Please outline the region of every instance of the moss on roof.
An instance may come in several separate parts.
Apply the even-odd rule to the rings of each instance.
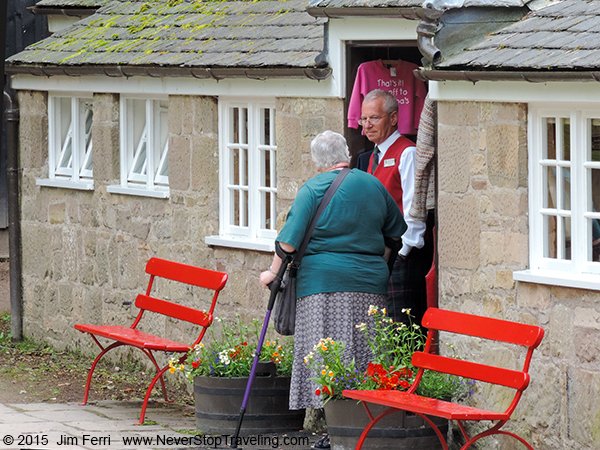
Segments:
[[[248,1],[214,0],[130,0],[126,1],[112,1],[87,18],[31,46],[8,60],[12,66],[27,65],[70,66],[109,65],[147,65],[189,67],[316,67],[315,58],[322,52],[324,43],[324,20],[311,17],[305,12],[306,0],[252,0]]]

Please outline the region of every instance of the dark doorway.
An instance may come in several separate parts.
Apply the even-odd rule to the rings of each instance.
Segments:
[[[347,41],[346,46],[347,63],[346,72],[346,98],[344,114],[347,119],[348,113],[349,101],[351,97],[354,84],[357,74],[358,67],[364,62],[376,60],[400,60],[410,62],[419,65],[422,57],[417,47],[416,41],[409,40],[405,41]],[[360,127],[356,129],[349,127],[345,119],[345,135],[347,139],[352,159],[352,164],[354,167],[358,155],[366,150],[370,150],[373,146],[361,133]],[[417,136],[411,135],[407,136],[414,140]]]

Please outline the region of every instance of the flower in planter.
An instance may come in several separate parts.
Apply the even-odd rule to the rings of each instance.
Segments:
[[[261,323],[255,319],[249,322],[243,321],[239,316],[230,321],[216,319],[221,325],[219,334],[211,328],[204,343],[199,343],[189,351],[184,361],[180,363],[176,355],[169,360],[169,369],[170,373],[183,372],[192,383],[195,376],[230,377],[244,377],[249,375],[253,362],[261,329]],[[290,337],[265,340],[260,357],[260,362],[272,362],[275,366],[278,376],[290,376],[293,360],[293,341]]]
[[[354,359],[344,358],[344,342],[335,341],[329,337],[321,339],[304,359],[304,363],[316,374],[312,378],[318,385],[314,395],[322,396],[325,401],[342,398],[343,389],[364,390],[407,390],[414,380],[416,373],[411,363],[412,354],[424,347],[425,336],[420,326],[412,323],[409,309],[403,310],[408,318],[408,324],[396,322],[389,318],[385,309],[371,305],[368,310],[369,322],[356,324],[356,328],[364,335],[373,356],[364,370],[359,370]],[[426,371],[418,389],[419,394],[435,398],[451,398],[462,393],[466,386],[458,377]]]

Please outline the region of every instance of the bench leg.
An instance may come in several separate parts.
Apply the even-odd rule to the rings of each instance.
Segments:
[[[169,366],[167,365],[161,369],[157,371],[157,373],[152,380],[148,388],[143,402],[139,420],[139,425],[143,425],[145,419],[145,415],[148,402],[152,391],[156,383],[159,379],[163,381],[162,375],[168,370]],[[164,381],[163,383],[163,389],[164,387]]]
[[[142,351],[146,354],[153,364],[155,368],[157,373],[161,371],[161,369],[158,364],[154,356],[150,350],[142,349]],[[163,373],[164,375],[164,369],[162,373],[159,377],[159,379],[161,383],[161,388],[163,395],[164,398],[166,402],[169,402],[168,396],[164,379],[162,375]],[[152,387],[156,381],[153,380]]]
[[[364,428],[355,447],[355,450],[361,450],[363,444],[366,439],[369,432],[381,419],[395,412],[399,412],[403,410],[391,407],[389,407],[374,418],[366,403],[367,402],[362,402],[367,414],[371,420]],[[437,435],[443,450],[448,450],[448,446],[446,440],[440,430],[430,418],[423,414],[415,413],[417,415],[427,422]]]
[[[507,421],[501,421],[495,425],[490,429],[480,433],[470,438],[467,435],[463,425],[459,421],[459,425],[463,434],[466,438],[467,442],[461,448],[461,450],[465,450],[469,448],[477,441],[483,438],[491,435],[498,434],[506,435],[512,437],[520,442],[529,450],[534,450],[532,446],[523,438],[509,431],[501,430],[500,429]]]
[[[124,344],[116,342],[105,348],[101,346],[99,347],[103,350],[96,356],[89,370],[86,383],[82,405],[86,405],[88,400],[89,395],[89,391],[91,386],[92,377],[96,367],[100,359],[109,351]],[[98,345],[100,345],[93,335],[92,336]]]

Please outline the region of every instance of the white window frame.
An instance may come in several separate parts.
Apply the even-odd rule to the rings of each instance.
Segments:
[[[529,174],[529,253],[530,269],[514,273],[515,280],[563,286],[600,290],[600,262],[590,261],[591,224],[589,219],[600,218],[600,212],[591,211],[589,193],[592,187],[587,176],[588,168],[600,169],[600,162],[590,162],[587,155],[590,151],[591,132],[588,119],[600,118],[600,108],[583,106],[577,104],[543,105],[529,104],[528,120]],[[557,162],[553,160],[543,160],[545,141],[543,121],[547,118],[568,118],[570,122],[570,162]],[[545,257],[545,248],[547,241],[543,218],[545,213],[570,218],[571,234],[571,252],[570,259]],[[548,195],[543,166],[558,165],[570,171],[570,210],[544,210],[544,199]]]
[[[168,158],[168,125],[166,97],[148,98],[137,96],[122,96],[120,98],[120,184],[107,187],[108,192],[122,194],[165,198],[169,197],[169,187],[168,174],[162,173],[167,170]],[[132,102],[143,102],[143,117],[137,116]],[[139,136],[134,136],[135,124],[136,120],[142,129]]]
[[[277,148],[275,129],[276,125],[275,101],[270,99],[220,99],[218,107],[219,121],[219,196],[220,200],[219,221],[219,236],[206,236],[205,243],[212,245],[268,251],[273,251],[274,240],[277,235],[276,224],[277,212],[276,208],[277,184],[276,158]],[[247,110],[247,126],[248,130],[247,143],[243,144],[232,141],[234,123],[232,117],[234,108]],[[261,133],[265,125],[260,112],[265,109],[269,109],[269,143],[260,143]],[[232,148],[246,149],[247,161],[244,156],[237,157],[238,165],[233,168]],[[235,208],[243,215],[247,214],[247,223],[234,223]],[[232,183],[234,171],[243,174],[247,165],[247,180],[242,176],[237,184]],[[266,186],[262,175],[268,171],[272,186]],[[233,204],[233,191],[240,192],[237,205]],[[269,153],[269,168],[265,168],[266,161],[265,152]],[[268,219],[266,205],[267,197],[270,203]],[[239,133],[242,133],[241,122],[238,122]],[[247,200],[240,199],[247,195]]]
[[[86,190],[94,190],[92,159],[93,151],[92,125],[86,130],[87,113],[91,114],[90,119],[93,120],[92,94],[60,93],[49,93],[48,98],[48,178],[36,179],[36,184],[42,186]],[[63,122],[66,113],[70,114],[70,123]],[[66,146],[70,144],[70,155],[65,156]],[[67,111],[63,111],[65,100],[68,100]],[[62,162],[66,156],[66,162]]]

